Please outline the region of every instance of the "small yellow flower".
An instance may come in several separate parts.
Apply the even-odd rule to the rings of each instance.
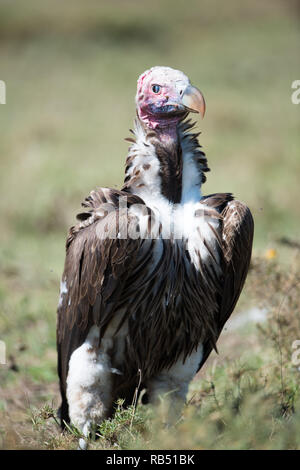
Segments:
[[[277,257],[277,251],[275,249],[272,248],[268,249],[265,253],[265,257],[267,260],[271,260]]]

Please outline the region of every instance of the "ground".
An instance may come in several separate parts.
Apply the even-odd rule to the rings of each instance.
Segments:
[[[215,1],[189,2],[153,1],[145,9],[143,2],[132,0],[126,2],[72,1],[72,9],[58,1],[27,2],[3,0],[0,5],[0,79],[6,82],[7,94],[6,105],[0,105],[1,209],[0,254],[0,340],[5,342],[7,363],[0,366],[0,447],[5,448],[75,448],[77,439],[75,430],[62,436],[55,420],[54,411],[58,404],[55,338],[55,315],[64,260],[64,244],[67,231],[89,191],[100,186],[121,187],[128,144],[123,141],[134,118],[134,94],[138,75],[152,65],[168,65],[183,70],[202,91],[207,101],[207,117],[197,125],[202,132],[200,139],[212,170],[203,189],[206,194],[218,191],[230,191],[249,205],[255,220],[253,261],[245,289],[232,318],[218,343],[219,355],[214,353],[190,387],[189,398],[182,420],[174,429],[163,430],[150,407],[139,406],[124,411],[120,402],[115,420],[104,422],[92,448],[227,448],[243,449],[300,448],[299,369],[292,357],[294,340],[300,340],[299,261],[299,108],[291,100],[291,83],[299,78],[299,7],[296,1],[229,1],[223,4]]]

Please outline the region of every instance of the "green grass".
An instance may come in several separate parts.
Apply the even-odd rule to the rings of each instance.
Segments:
[[[298,367],[292,363],[292,342],[300,337],[300,300],[298,292],[300,281],[299,255],[288,273],[276,261],[258,257],[254,258],[245,289],[234,317],[253,306],[268,308],[267,320],[257,326],[253,323],[235,329],[229,326],[219,341],[219,355],[212,354],[207,364],[191,384],[188,400],[181,418],[175,427],[164,429],[161,417],[157,410],[140,404],[124,409],[120,400],[115,418],[103,422],[95,432],[99,439],[89,442],[90,449],[216,449],[299,449],[300,428],[299,424],[300,400]],[[25,298],[19,301],[21,313],[16,312],[16,316],[20,321],[13,332],[7,333],[9,350],[11,354],[7,365],[1,372],[0,414],[1,418],[0,433],[3,448],[77,449],[79,432],[71,427],[69,432],[62,434],[57,424],[56,413],[58,402],[58,393],[55,369],[54,315],[47,317],[47,308],[37,316],[34,305]],[[1,293],[1,304],[9,313],[10,304],[9,293]],[[9,323],[1,320],[2,331],[9,331]]]
[[[124,141],[133,122],[136,79],[141,72],[152,65],[168,65],[182,69],[203,92],[207,102],[207,114],[199,126],[202,132],[201,140],[212,170],[204,187],[205,192],[230,191],[250,206],[255,220],[254,255],[261,261],[254,267],[234,317],[248,308],[266,303],[273,313],[263,333],[251,325],[224,333],[220,343],[220,356],[213,356],[191,388],[190,401],[184,412],[185,419],[174,430],[162,431],[152,409],[139,406],[136,411],[119,409],[115,421],[101,425],[102,436],[91,448],[184,447],[199,448],[299,448],[299,403],[297,383],[299,374],[291,365],[292,341],[300,337],[297,295],[291,296],[286,323],[278,326],[275,320],[282,298],[286,298],[287,282],[297,282],[299,271],[291,269],[298,251],[278,243],[279,238],[299,239],[299,107],[291,103],[291,83],[299,77],[299,30],[297,20],[299,9],[295,1],[208,1],[173,2],[153,0],[151,4],[136,0],[107,2],[74,0],[71,5],[56,0],[40,2],[3,0],[0,4],[0,80],[5,80],[7,88],[7,105],[0,105],[0,207],[1,219],[0,242],[0,340],[6,341],[8,364],[0,367],[0,437],[2,447],[76,448],[74,435],[61,435],[49,410],[58,405],[55,341],[55,314],[64,256],[65,236],[85,196],[96,186],[121,186],[127,147]],[[277,249],[276,265],[264,258],[268,248]],[[274,337],[279,334],[282,343],[284,359],[279,368],[280,351]],[[282,369],[285,377],[284,388],[281,379]],[[293,280],[285,274],[293,272]]]

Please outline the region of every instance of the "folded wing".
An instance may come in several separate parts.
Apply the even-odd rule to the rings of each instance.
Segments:
[[[223,274],[222,291],[219,300],[219,307],[217,321],[219,335],[228,319],[233,311],[242,290],[248,271],[251,257],[254,227],[253,219],[249,208],[244,204],[238,201],[228,199],[229,195],[221,194],[216,194],[206,198],[205,203],[212,207],[219,207],[222,218],[222,244],[223,262],[222,270]],[[199,367],[200,369],[209,355],[213,346],[209,342],[204,345],[204,351],[203,358]],[[223,198],[227,195],[227,200]]]

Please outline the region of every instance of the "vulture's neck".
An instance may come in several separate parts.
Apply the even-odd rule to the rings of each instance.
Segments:
[[[132,143],[127,157],[123,190],[138,195],[150,206],[162,198],[171,204],[182,204],[199,201],[201,197],[201,185],[206,180],[205,172],[209,170],[206,157],[202,151],[197,138],[199,134],[192,133],[193,124],[189,121],[182,122],[176,127],[166,128],[159,130],[151,130],[145,127],[141,121],[137,118],[133,133],[135,138],[125,139]]]

